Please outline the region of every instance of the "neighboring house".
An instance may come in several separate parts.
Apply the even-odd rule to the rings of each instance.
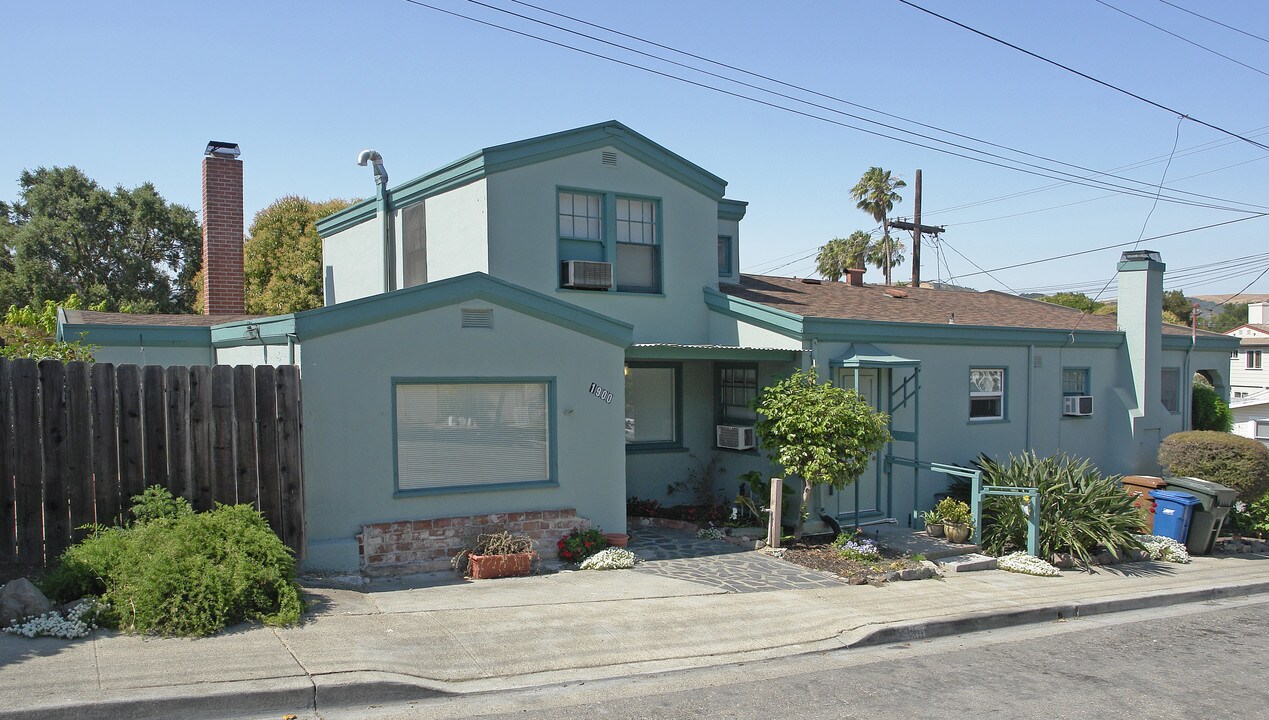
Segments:
[[[1269,352],[1269,319],[1266,312],[1269,302],[1248,303],[1248,323],[1224,333],[1239,339],[1239,345],[1230,358],[1230,380],[1231,400],[1236,401],[1269,391],[1269,370],[1266,370],[1265,357]]]
[[[1256,439],[1269,446],[1269,390],[1233,400],[1230,407],[1233,418],[1233,430],[1235,434]]]
[[[911,522],[912,512],[929,508],[947,479],[918,467],[922,461],[969,463],[980,453],[1065,452],[1090,458],[1107,473],[1153,472],[1159,439],[1189,426],[1191,374],[1201,372],[1226,396],[1232,338],[1161,324],[1162,264],[1155,252],[1128,253],[1119,266],[1119,316],[1097,316],[1004,294],[830,283],[740,274],[740,225],[747,203],[725,198],[726,182],[615,121],[484,149],[321,221],[326,307],[291,315],[217,322],[176,330],[142,317],[63,312],[59,332],[98,344],[102,361],[136,362],[140,342],[147,361],[174,365],[200,352],[218,363],[299,363],[303,379],[308,567],[374,571],[380,565],[414,569],[442,567],[453,518],[488,515],[533,529],[572,513],[610,531],[624,530],[626,497],[667,500],[667,487],[717,457],[726,471],[712,480],[717,498],[731,499],[745,470],[776,471],[753,447],[751,400],[770,382],[800,367],[860,392],[892,418],[894,440],[847,493],[818,492],[813,506],[844,520]],[[241,273],[211,258],[205,261],[209,277]],[[238,160],[208,157],[212,167]],[[396,536],[392,554],[377,552]]]

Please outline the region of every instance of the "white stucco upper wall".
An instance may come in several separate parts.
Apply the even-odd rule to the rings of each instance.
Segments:
[[[603,147],[500,172],[488,177],[489,274],[635,325],[635,342],[701,343],[708,339],[708,313],[703,301],[702,287],[717,284],[718,201],[648,166],[615,147]],[[561,188],[653,198],[659,200],[660,216],[662,291],[659,295],[564,289],[559,289],[557,190]],[[602,164],[604,151],[617,154],[617,166]],[[429,230],[433,211],[429,205]]]
[[[491,274],[488,221],[487,179],[482,179],[426,199],[426,246],[428,283],[473,272],[484,272]]]
[[[382,218],[377,218],[346,229],[323,239],[323,280],[326,306],[376,294],[383,292],[385,275],[383,251]]]

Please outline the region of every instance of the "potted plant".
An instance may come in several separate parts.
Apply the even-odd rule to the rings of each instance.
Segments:
[[[934,510],[943,521],[944,533],[949,542],[960,544],[966,542],[972,533],[970,506],[961,501],[950,498],[945,498],[938,504]]]
[[[537,557],[532,539],[527,534],[510,532],[505,529],[478,535],[452,559],[454,568],[472,579],[487,579],[528,575],[532,573],[533,564]]]
[[[572,531],[557,542],[558,558],[569,563],[580,563],[587,558],[609,547],[609,541],[601,530],[589,528],[587,529],[577,529]]]
[[[922,513],[922,517],[927,533],[932,537],[944,537],[944,526],[942,518],[939,516],[936,510],[930,510]]]

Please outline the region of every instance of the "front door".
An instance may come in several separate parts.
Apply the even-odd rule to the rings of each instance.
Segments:
[[[835,511],[840,524],[844,526],[855,523],[856,507],[860,520],[874,519],[884,515],[882,508],[884,497],[882,490],[882,481],[876,454],[873,459],[857,481],[843,490],[828,490],[831,494],[825,506],[830,513]],[[878,409],[878,384],[880,371],[875,369],[859,369],[858,374],[858,391],[873,409]],[[849,368],[835,369],[834,383],[839,387],[855,390],[856,370]]]

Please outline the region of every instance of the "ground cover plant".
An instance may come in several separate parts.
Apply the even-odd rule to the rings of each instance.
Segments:
[[[297,623],[303,610],[294,557],[269,526],[261,514],[249,505],[219,505],[213,510],[196,514],[185,499],[172,497],[164,488],[152,487],[134,498],[133,522],[125,527],[94,527],[87,538],[64,553],[58,566],[38,583],[42,591],[56,602],[69,602],[85,596],[100,598],[97,623],[133,632],[196,636],[210,635],[240,621],[255,621],[274,626]]]
[[[981,455],[977,462],[983,473],[983,484],[1038,488],[1040,514],[1038,544],[1039,557],[1048,558],[1057,553],[1068,553],[1086,568],[1102,548],[1118,559],[1129,551],[1140,551],[1143,545],[1136,535],[1140,532],[1143,518],[1115,476],[1104,476],[1085,459],[1070,458],[1064,454],[1042,458],[1034,453],[1026,453],[1001,463]],[[982,545],[987,552],[999,556],[1025,547],[1028,527],[1027,503],[1018,497],[993,496],[985,499],[983,505]]]
[[[781,551],[784,560],[813,569],[838,575],[848,579],[852,583],[882,584],[895,573],[905,570],[921,568],[924,558],[920,556],[909,556],[880,548],[875,542],[851,530],[846,530],[835,538],[823,535],[805,536],[799,540],[794,540]]]

